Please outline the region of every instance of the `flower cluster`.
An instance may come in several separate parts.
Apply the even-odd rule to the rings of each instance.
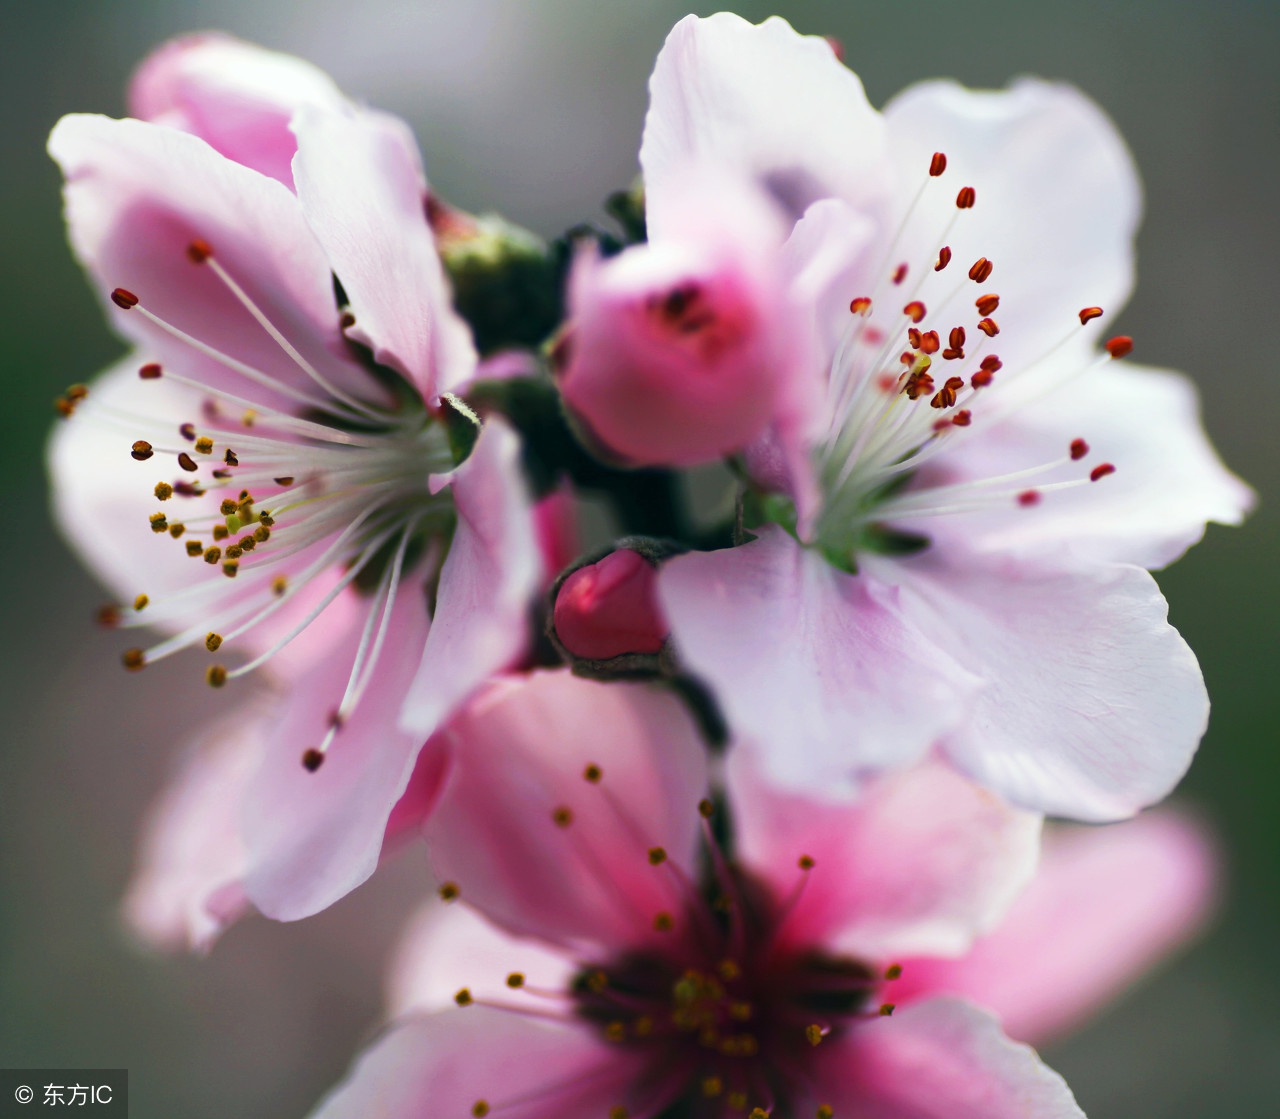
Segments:
[[[1126,361],[1135,343],[1106,329],[1130,291],[1140,191],[1128,151],[1103,113],[1074,88],[1026,79],[999,93],[927,81],[875,111],[829,41],[724,14],[677,23],[654,67],[636,187],[608,199],[613,226],[586,224],[549,243],[495,216],[471,216],[433,193],[406,125],[351,100],[309,64],[217,35],[176,40],[149,57],[132,82],[129,119],[68,116],[53,131],[72,245],[129,353],[91,385],[68,389],[48,455],[58,524],[114,596],[101,622],[154,633],[121,652],[130,671],[189,649],[233,706],[199,735],[150,822],[126,915],[151,942],[205,948],[250,908],[286,921],[319,912],[364,881],[393,846],[422,835],[440,888],[401,951],[393,998],[400,1020],[319,1109],[322,1116],[808,1117],[1075,1117],[1072,1094],[1025,1043],[1063,1029],[1196,928],[1211,902],[1212,859],[1196,826],[1167,813],[1088,833],[1040,832],[1045,814],[1094,823],[1124,820],[1167,796],[1189,765],[1208,718],[1203,678],[1148,570],[1172,562],[1213,522],[1238,523],[1252,500],[1207,444],[1187,380]],[[624,534],[584,554],[576,519],[581,496],[607,502]],[[725,495],[718,515],[690,514],[687,470],[718,463]]]

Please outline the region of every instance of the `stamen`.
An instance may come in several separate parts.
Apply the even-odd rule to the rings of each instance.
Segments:
[[[939,177],[945,172],[947,165],[947,158],[945,154],[941,152],[935,152],[931,159],[929,173],[931,177]]]
[[[1092,306],[1081,309],[1079,313],[1079,318],[1081,325],[1085,325],[1090,321],[1103,315],[1103,308],[1096,306]]]
[[[976,199],[976,193],[974,188],[966,186],[959,191],[956,201],[956,207],[959,209],[968,209],[974,206]]]
[[[940,272],[946,268],[952,257],[952,250],[947,246],[943,246],[939,251],[938,257],[934,267],[934,272]]]
[[[1131,353],[1134,347],[1134,343],[1131,337],[1122,335],[1114,337],[1105,343],[1105,348],[1110,356],[1114,359],[1120,359]]]
[[[1102,478],[1114,473],[1116,469],[1114,465],[1110,463],[1103,463],[1093,468],[1089,476],[1090,481],[1095,482]]]

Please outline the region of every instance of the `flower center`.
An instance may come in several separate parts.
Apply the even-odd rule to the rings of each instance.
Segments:
[[[1038,504],[1042,495],[1096,481],[1115,470],[1110,463],[1082,464],[1090,449],[1082,438],[1065,448],[1050,448],[1043,462],[1017,472],[954,483],[922,481],[921,469],[938,455],[982,435],[1018,409],[1098,365],[1129,353],[1131,340],[1119,336],[1106,344],[1105,354],[1028,391],[1032,377],[1044,371],[1044,364],[1103,311],[1095,306],[1079,311],[1079,322],[1035,361],[1009,371],[992,348],[1002,329],[994,318],[1001,296],[985,288],[996,266],[982,255],[965,270],[954,268],[948,241],[955,227],[978,202],[973,187],[961,187],[943,228],[923,242],[932,246],[925,258],[901,260],[895,255],[908,230],[924,218],[916,217],[920,202],[946,170],[946,156],[935,152],[928,173],[872,278],[870,294],[857,296],[850,304],[851,318],[833,358],[827,381],[827,426],[815,454],[824,501],[813,539],[833,561],[851,568],[859,551],[911,551],[928,545],[927,539],[886,529],[894,519],[956,514],[1002,506],[1027,508]],[[945,278],[960,271],[953,285],[945,287]],[[1080,463],[1074,473],[1060,468]],[[1000,373],[1000,391],[991,391]]]
[[[199,643],[212,653],[243,638],[252,658],[233,669],[214,663],[205,676],[214,687],[255,670],[307,628],[348,586],[366,592],[367,616],[346,692],[335,697],[330,732],[302,760],[314,771],[372,678],[403,571],[425,553],[437,563],[441,549],[430,545],[450,532],[455,515],[448,493],[432,494],[429,479],[454,467],[448,433],[427,405],[393,373],[370,369],[367,400],[343,391],[298,352],[219,262],[206,242],[194,241],[187,250],[192,263],[212,270],[246,312],[246,329],[262,328],[305,376],[304,389],[248,365],[159,318],[131,291],[119,287],[111,295],[116,305],[148,319],[190,350],[196,370],[212,361],[230,372],[237,391],[152,362],[138,370],[142,381],[182,385],[199,414],[175,424],[176,417],[127,412],[100,403],[98,419],[132,438],[131,456],[137,461],[168,460],[172,465],[151,491],[161,506],[148,519],[159,545],[179,548],[206,574],[172,595],[138,595],[131,611],[115,611],[110,620],[126,626],[166,624],[179,631],[147,649],[128,649],[124,665],[134,670]],[[396,391],[388,392],[374,374],[385,374]]]

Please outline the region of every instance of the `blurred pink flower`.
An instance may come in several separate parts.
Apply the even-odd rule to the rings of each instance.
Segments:
[[[912,86],[878,114],[824,39],[800,36],[777,17],[757,27],[723,14],[680,21],[656,61],[641,154],[652,247],[634,253],[672,259],[701,245],[696,209],[715,230],[717,193],[689,188],[703,167],[768,196],[787,217],[786,241],[764,265],[752,291],[785,281],[784,294],[757,299],[756,332],[737,349],[744,356],[805,307],[805,329],[784,329],[795,353],[815,353],[806,370],[820,406],[783,413],[743,456],[763,523],[746,546],[673,558],[660,572],[659,592],[681,659],[716,691],[732,727],[762,743],[772,777],[815,792],[851,787],[875,771],[912,764],[937,745],[961,771],[1027,808],[1088,820],[1120,819],[1165,796],[1186,770],[1205,727],[1209,705],[1196,659],[1166,618],[1166,603],[1146,568],[1169,563],[1202,534],[1206,520],[1239,523],[1252,496],[1220,463],[1201,430],[1192,386],[1175,373],[1118,366],[1127,338],[1096,351],[1097,303],[1114,311],[1129,294],[1141,189],[1124,143],[1099,109],[1071,87],[1024,79],[1007,91],[974,93],[946,81]],[[654,390],[683,359],[684,341],[653,338],[615,360],[651,365]],[[676,281],[656,267],[627,296],[635,306],[662,305]],[[721,397],[748,390],[750,358],[715,372]],[[671,390],[692,428],[703,415],[686,392]],[[605,300],[611,279],[601,270],[598,292],[577,292],[581,307]]]
[[[527,611],[542,579],[532,511],[518,464],[518,440],[500,419],[488,422],[459,466],[449,425],[473,431],[470,420],[441,397],[473,376],[476,360],[468,329],[454,311],[424,209],[426,184],[408,131],[390,118],[316,95],[323,84],[306,65],[222,39],[201,39],[170,46],[144,65],[132,95],[141,110],[205,134],[228,152],[221,155],[200,137],[160,124],[82,115],[62,119],[49,142],[66,178],[66,212],[73,246],[133,354],[96,381],[52,439],[49,455],[57,520],[75,549],[125,604],[123,625],[158,627],[167,637],[124,656],[131,669],[193,646],[248,654],[238,666],[211,665],[208,681],[218,687],[267,663],[282,697],[244,732],[261,740],[256,764],[226,762],[241,791],[235,804],[209,810],[210,827],[237,820],[245,897],[269,915],[293,919],[321,909],[364,879],[375,868],[393,807],[405,794],[427,737],[483,681],[521,656],[528,641]],[[282,121],[291,104],[292,189],[248,165],[289,147]],[[225,104],[241,107],[233,129]],[[203,762],[187,779],[203,782]]]
[[[918,997],[895,1010],[896,961],[907,957],[963,954],[978,936],[992,929],[1034,870],[1040,823],[1036,815],[1010,808],[942,765],[928,764],[872,783],[859,801],[838,806],[778,793],[759,773],[753,749],[740,746],[729,765],[727,813],[738,841],[728,858],[714,834],[704,752],[678,703],[642,684],[595,684],[559,671],[495,684],[451,725],[457,760],[426,832],[443,899],[458,903],[427,926],[401,968],[400,1004],[414,1009],[369,1052],[317,1113],[323,1117],[510,1114],[525,1119],[565,1115],[646,1116],[700,1102],[756,1115],[943,1115],[976,1119],[1080,1116],[1068,1089],[1027,1047],[1008,1040],[991,1014],[952,997]]]

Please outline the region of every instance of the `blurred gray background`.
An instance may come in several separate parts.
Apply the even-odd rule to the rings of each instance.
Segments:
[[[48,527],[42,453],[54,395],[119,353],[63,241],[55,172],[42,147],[58,115],[79,109],[121,114],[127,74],[153,45],[180,31],[217,27],[313,59],[353,94],[402,114],[416,127],[436,189],[468,210],[495,208],[547,235],[597,213],[602,196],[633,178],[650,64],[669,26],[689,8],[666,0],[411,0],[8,2],[0,4],[0,373],[4,518],[15,534],[0,554],[0,712],[0,1066],[130,1067],[135,1119],[302,1116],[378,1022],[382,955],[425,882],[421,854],[409,854],[331,912],[297,926],[244,922],[206,959],[150,957],[129,946],[115,918],[141,814],[164,780],[176,733],[210,716],[218,705],[189,662],[168,662],[137,678],[118,669],[119,638],[97,632],[89,620],[101,596]],[[1231,867],[1227,908],[1211,936],[1046,1057],[1067,1076],[1091,1119],[1273,1119],[1280,1111],[1280,783],[1276,494],[1280,492],[1274,316],[1280,248],[1280,6],[1241,0],[789,2],[737,6],[750,19],[781,13],[803,31],[837,36],[877,105],[915,78],[949,74],[971,85],[996,86],[1023,72],[1075,81],[1112,114],[1134,149],[1148,189],[1137,295],[1120,326],[1139,339],[1141,360],[1189,370],[1202,387],[1207,425],[1230,464],[1259,489],[1263,505],[1244,531],[1218,530],[1162,578],[1176,621],[1201,656],[1216,705],[1211,731],[1182,793],[1218,826]]]

